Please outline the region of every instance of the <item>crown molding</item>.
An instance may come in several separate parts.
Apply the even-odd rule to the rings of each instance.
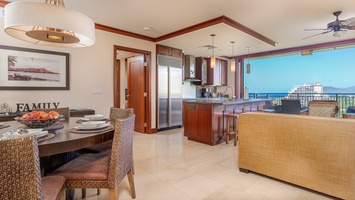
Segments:
[[[221,16],[216,18],[202,22],[174,32],[155,38],[155,42],[157,42],[165,40],[192,32],[201,29],[209,27],[217,24],[224,23],[251,36],[256,38],[264,42],[273,46],[277,46],[278,43],[276,42],[245,26],[228,17],[224,16]]]
[[[155,40],[154,38],[142,35],[127,31],[115,28],[100,24],[95,23],[95,27],[96,29],[105,31],[114,33],[131,37],[135,38],[149,41],[154,42],[155,42]]]

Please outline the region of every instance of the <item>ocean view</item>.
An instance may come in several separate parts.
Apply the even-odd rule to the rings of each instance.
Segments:
[[[342,49],[333,49],[319,52],[314,51],[312,56],[303,56],[299,54],[284,55],[284,56],[253,59],[250,60],[251,69],[250,73],[246,73],[244,77],[244,86],[249,88],[249,93],[288,93],[296,86],[314,84],[318,82],[323,86],[323,93],[355,93],[355,80],[352,73],[354,68],[353,57],[355,54],[355,48],[344,48]]]

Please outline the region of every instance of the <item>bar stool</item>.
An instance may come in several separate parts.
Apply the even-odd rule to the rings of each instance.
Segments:
[[[244,105],[243,109],[242,110],[243,113],[250,112],[252,111],[252,106],[250,105]]]
[[[239,114],[234,114],[230,113],[232,114],[227,114],[225,115],[226,119],[226,143],[227,145],[229,141],[229,137],[231,136],[234,136],[234,146],[238,145],[237,144],[237,121]],[[234,123],[233,127],[233,131],[230,131],[230,119],[233,119]]]

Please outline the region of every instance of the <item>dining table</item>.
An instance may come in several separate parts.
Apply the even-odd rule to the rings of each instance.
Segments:
[[[45,136],[37,138],[39,154],[41,165],[41,174],[44,175],[51,171],[51,168],[56,167],[70,160],[64,160],[67,159],[72,159],[77,156],[76,154],[79,150],[99,144],[109,140],[112,140],[114,135],[114,121],[107,118],[103,120],[110,125],[102,129],[92,130],[81,130],[76,128],[83,122],[85,122],[82,117],[68,117],[70,118],[63,119],[44,129],[44,130],[48,129],[48,134]],[[20,129],[26,129],[27,127],[19,122],[15,121],[9,121],[0,123],[0,139],[7,132]],[[66,199],[74,199],[74,189],[67,188],[66,193]],[[52,156],[52,162],[47,162]]]
[[[79,117],[70,117],[67,119],[61,120],[57,122],[53,125],[48,127],[48,136],[42,138],[38,138],[39,157],[49,156],[73,151],[78,150],[96,145],[112,139],[113,139],[114,132],[113,125],[114,127],[114,122],[107,119],[107,121],[110,125],[106,128],[94,131],[90,130],[86,130],[76,131],[75,127],[76,127],[81,123],[83,118]],[[17,129],[26,128],[24,125],[16,121],[8,121],[3,123],[2,129],[0,126],[0,137],[2,137],[4,133]]]

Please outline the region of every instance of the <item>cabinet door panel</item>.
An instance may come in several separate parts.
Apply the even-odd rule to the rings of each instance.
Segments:
[[[187,104],[186,111],[187,112],[186,117],[185,123],[186,129],[186,135],[190,136],[188,137],[198,138],[198,126],[196,126],[198,123],[198,114],[197,105],[195,104]]]
[[[207,80],[205,85],[218,85],[227,86],[228,84],[227,75],[228,77],[228,62],[225,60],[220,59],[216,59],[215,68],[210,68],[210,58],[206,59],[206,76]]]
[[[221,60],[221,64],[220,67],[221,71],[220,74],[221,72],[220,78],[221,76],[221,85],[223,86],[227,86],[228,84],[228,78],[227,80],[228,74],[228,62],[225,60]]]
[[[170,54],[172,57],[181,58],[182,56],[182,50],[173,48],[170,49]]]
[[[209,141],[211,137],[210,126],[210,120],[207,119],[211,118],[208,116],[210,115],[208,111],[204,110],[199,110],[198,113],[198,128],[199,126],[198,135],[199,139],[200,139],[204,140]]]
[[[207,59],[202,57],[197,57],[196,60],[195,64],[195,68],[196,78],[200,80],[202,81],[200,82],[194,82],[195,85],[207,85]]]
[[[216,62],[214,70],[213,85],[221,85],[221,61],[218,59],[216,59]]]
[[[164,55],[170,56],[168,55],[170,55],[169,52],[169,47],[160,45],[157,45],[157,54]]]
[[[198,126],[199,128],[198,133],[199,139],[207,141],[207,142],[210,141],[211,135],[211,114],[211,108],[210,110],[211,105],[203,105],[199,104],[198,107]]]

